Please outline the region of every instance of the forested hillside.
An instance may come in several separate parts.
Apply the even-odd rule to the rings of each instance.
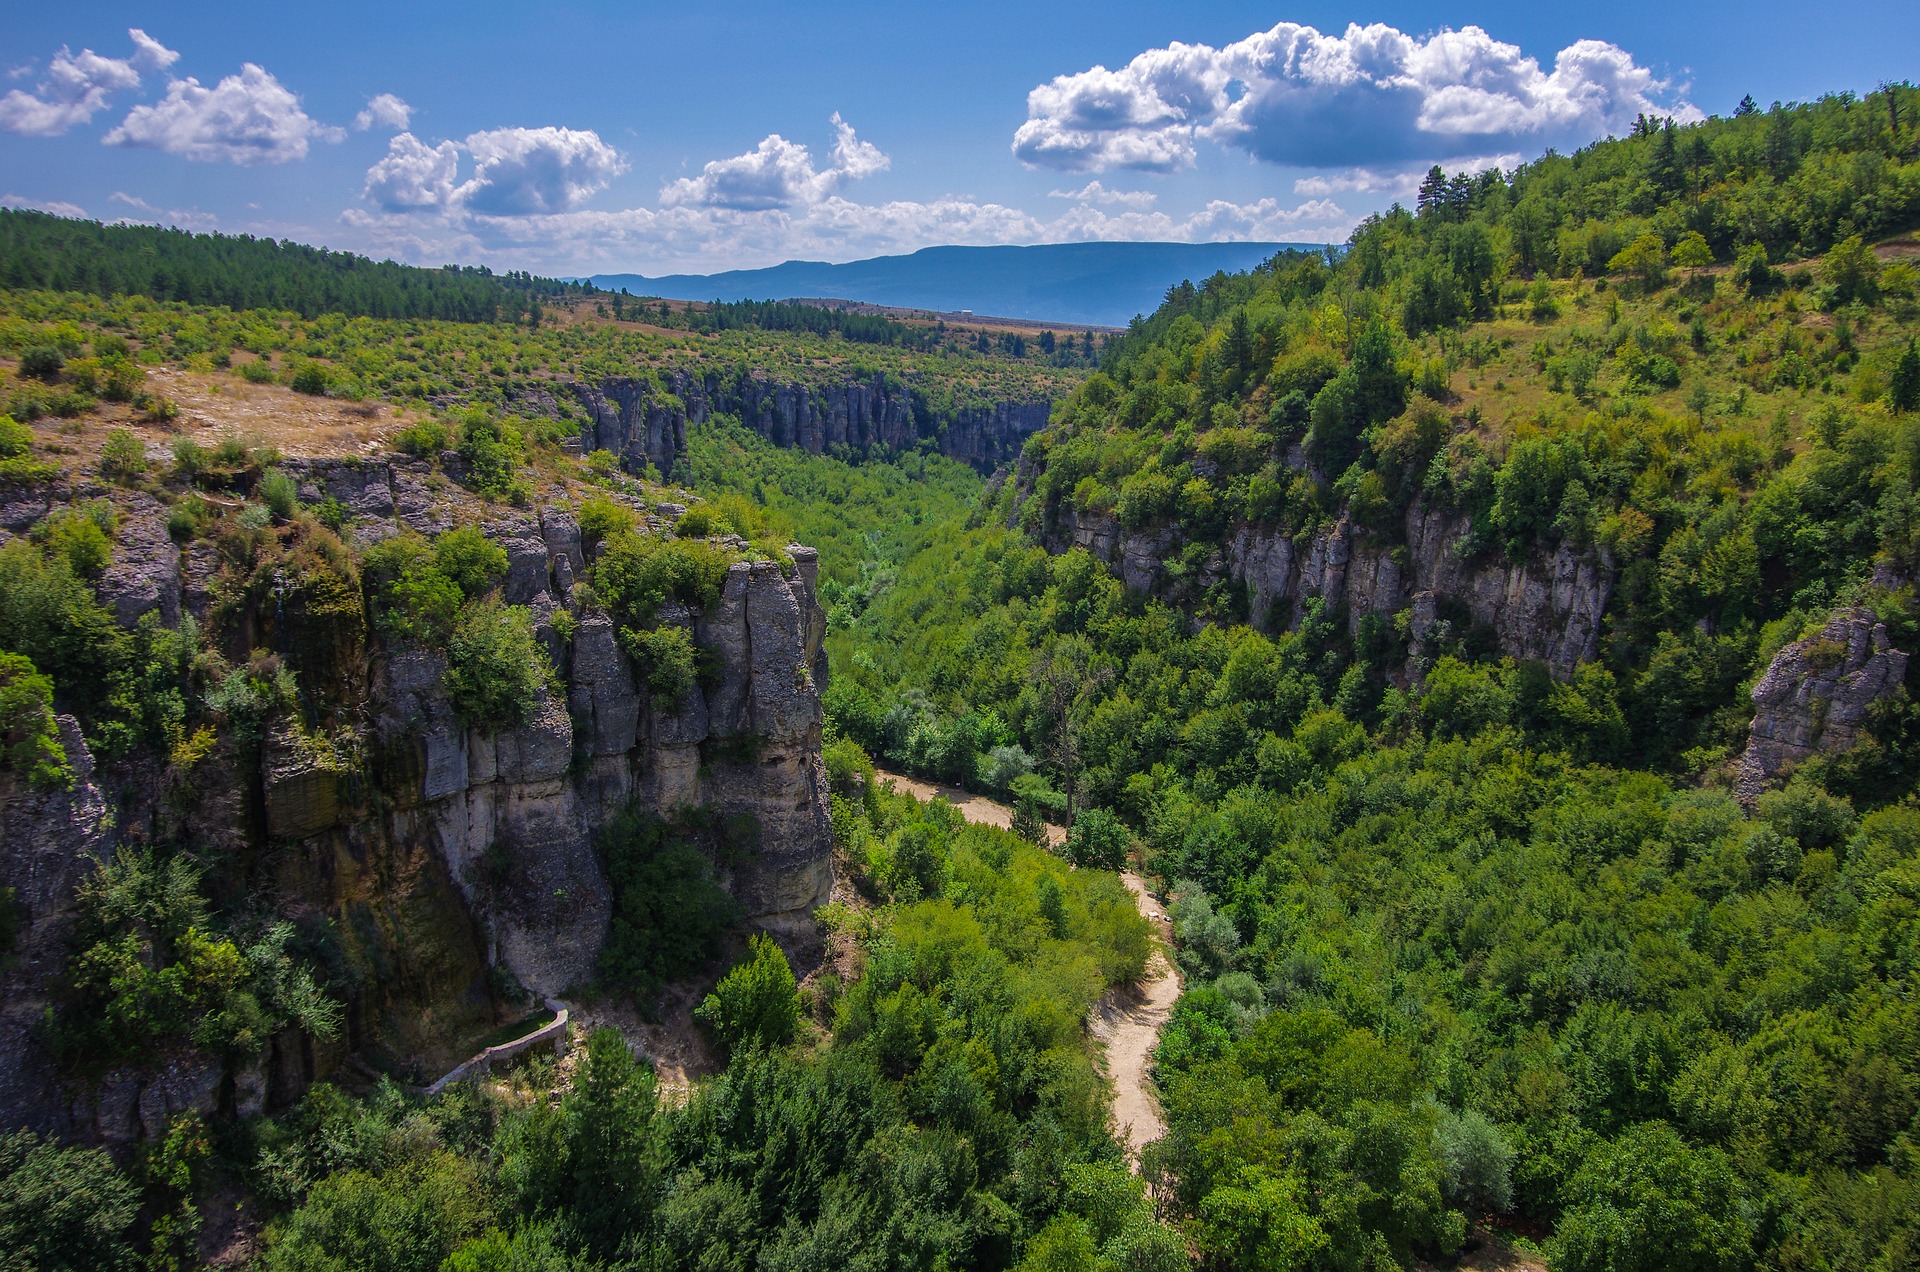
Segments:
[[[1913,350],[1920,93],[1907,86],[1678,128],[1647,122],[1631,137],[1480,178],[1431,174],[1418,205],[1368,221],[1339,257],[1283,256],[1253,272],[1180,288],[1130,333],[969,521],[894,569],[888,586],[841,617],[829,721],[893,761],[1057,809],[1112,809],[1169,888],[1189,986],[1160,1052],[1170,1131],[1149,1162],[1208,1267],[1381,1266],[1454,1249],[1485,1223],[1540,1243],[1554,1268],[1909,1266],[1914,1258],[1919,1095],[1912,658],[1920,354]],[[1576,591],[1599,617],[1567,666],[1551,666],[1509,607]],[[1855,730],[1821,732],[1827,697],[1868,675],[1868,629],[1900,655]],[[1769,693],[1801,693],[1810,721],[1790,774],[1749,759],[1779,732]]]
[[[1,818],[87,829],[88,872],[52,910],[41,873],[7,903],[8,1046],[84,1098],[45,1119],[117,1151],[0,1139],[0,1232],[43,1262],[170,1266],[204,1256],[283,1269],[753,1268],[1348,1269],[1542,1262],[1556,1270],[1910,1268],[1920,1263],[1920,658],[1919,92],[1902,85],[1615,139],[1503,173],[1428,176],[1417,203],[1366,221],[1348,246],[1179,286],[1100,358],[979,347],[749,305],[662,333],[598,298],[539,325],[320,315],[30,289],[0,293],[0,491]],[[1142,975],[1153,937],[1111,869],[1126,861],[1158,880],[1186,982],[1154,1066],[1168,1131],[1131,1173],[1113,1136],[1087,1013]],[[847,385],[905,389],[914,421],[1014,397],[1055,399],[1051,425],[990,478],[915,433],[906,446],[807,445],[768,404]],[[711,1065],[664,1089],[613,1032],[432,1100],[407,1087],[533,1022],[547,996],[638,1036],[672,1013]],[[1016,835],[881,790],[873,760],[1005,798]],[[310,455],[184,419],[171,391],[206,416],[303,421]],[[685,426],[664,464],[597,415],[627,386],[622,427]],[[788,948],[739,931],[747,906]]]
[[[0,208],[0,284],[8,288],[84,292],[105,297],[123,295],[240,309],[288,310],[310,319],[322,314],[483,322],[540,315],[540,302],[591,293],[591,287],[518,273],[495,275],[483,268],[425,269],[282,241],[145,226],[81,221],[28,210]]]

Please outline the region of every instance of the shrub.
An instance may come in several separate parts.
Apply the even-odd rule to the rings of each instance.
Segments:
[[[148,462],[144,445],[136,435],[124,428],[117,428],[110,431],[103,445],[100,463],[100,476],[113,481],[133,481],[145,476],[148,470]]]
[[[489,591],[507,575],[510,561],[504,549],[473,526],[461,526],[444,533],[435,540],[433,550],[433,567],[452,581],[470,598],[477,598]]]
[[[698,652],[688,632],[680,627],[670,626],[657,629],[620,628],[619,635],[620,644],[641,669],[646,684],[657,701],[664,705],[678,705],[694,687],[698,668]]]
[[[1069,830],[1065,847],[1066,857],[1080,867],[1116,871],[1124,868],[1132,838],[1124,824],[1113,814],[1104,808],[1081,809]]]
[[[469,467],[469,482],[476,492],[491,498],[500,498],[521,493],[517,476],[524,452],[524,439],[519,430],[482,408],[474,408],[463,414],[458,449]]]
[[[638,628],[650,627],[660,606],[671,598],[702,608],[717,600],[732,558],[723,548],[700,540],[670,539],[634,534],[617,537],[608,544],[594,570],[594,587],[612,611],[628,625]]]
[[[689,821],[671,824],[640,810],[629,807],[603,826],[597,845],[606,867],[615,905],[599,968],[606,982],[647,1007],[665,982],[692,975],[716,955],[721,938],[737,917],[737,905],[715,880],[712,863],[695,841],[703,826]]]
[[[0,652],[0,764],[22,775],[30,783],[46,787],[66,787],[72,784],[73,776],[53,712],[53,680],[38,673],[30,659],[18,654]]]
[[[705,538],[713,531],[713,523],[709,513],[705,508],[695,507],[687,510],[675,521],[675,534],[689,538]]]
[[[299,509],[298,490],[297,484],[290,475],[276,470],[266,474],[259,483],[258,496],[276,522],[284,523],[290,520]]]
[[[583,545],[590,548],[602,542],[634,531],[638,519],[631,508],[604,497],[594,496],[583,501],[578,512],[578,525]]]
[[[65,558],[75,574],[84,578],[92,578],[101,573],[111,561],[112,541],[109,532],[112,522],[112,509],[99,500],[84,509],[70,507],[57,511],[41,524],[40,530],[49,549]]]
[[[305,362],[294,371],[288,385],[294,392],[312,396],[322,396],[326,394],[332,382],[328,369],[323,365],[312,362]]]
[[[749,957],[731,969],[693,1014],[729,1053],[750,1046],[771,1048],[786,1045],[794,1037],[799,1015],[799,996],[793,971],[781,948],[768,936],[756,933],[751,939]]]
[[[128,1238],[139,1208],[139,1192],[102,1149],[63,1146],[39,1140],[32,1132],[18,1131],[0,1138],[0,1250],[7,1250],[7,1267],[48,1272],[110,1272],[142,1266]]]
[[[61,374],[66,364],[66,358],[59,349],[51,346],[36,346],[23,351],[20,356],[19,369],[21,375],[49,382]]]
[[[33,437],[31,430],[18,422],[10,415],[0,415],[0,460],[18,458],[30,453]]]
[[[447,645],[448,664],[444,681],[456,713],[463,723],[491,733],[520,724],[530,716],[556,679],[551,663],[533,634],[529,610],[488,603],[470,607],[453,629]]]
[[[451,436],[446,424],[436,420],[423,420],[403,430],[394,437],[394,445],[402,452],[417,458],[431,458],[437,456],[449,447]]]
[[[263,359],[255,359],[241,365],[238,374],[247,382],[255,384],[266,384],[274,382],[276,376],[271,363]]]

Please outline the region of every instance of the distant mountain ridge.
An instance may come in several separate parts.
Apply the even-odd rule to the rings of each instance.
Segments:
[[[888,306],[1119,327],[1159,306],[1167,289],[1189,278],[1197,283],[1215,273],[1244,271],[1287,249],[1318,250],[1319,244],[1233,242],[1227,243],[1101,242],[1029,246],[944,246],[841,264],[797,260],[762,269],[651,278],[636,274],[592,275],[594,286],[669,299],[705,301],[771,300],[804,297],[835,298]]]

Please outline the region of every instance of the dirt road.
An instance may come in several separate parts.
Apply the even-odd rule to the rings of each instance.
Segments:
[[[1164,950],[1155,950],[1143,984],[1111,993],[1096,1007],[1090,1024],[1094,1036],[1102,1043],[1108,1079],[1114,1090],[1114,1119],[1118,1133],[1126,1144],[1129,1160],[1137,1166],[1141,1149],[1165,1132],[1159,1103],[1149,1077],[1152,1055],[1181,987],[1180,976]],[[971,822],[1009,828],[1012,811],[1004,805],[954,787],[931,783],[880,770],[877,780],[924,801],[942,795]],[[1131,872],[1123,872],[1122,880],[1134,895],[1136,904],[1170,949],[1172,932],[1161,905],[1153,898],[1143,878]],[[1064,828],[1048,825],[1049,843],[1056,845],[1065,842]]]

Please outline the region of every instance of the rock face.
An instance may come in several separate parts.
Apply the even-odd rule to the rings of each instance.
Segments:
[[[23,784],[11,771],[0,771],[0,885],[14,889],[13,903],[19,924],[10,958],[0,966],[0,1125],[9,1130],[20,1124],[51,1128],[65,1123],[52,1061],[38,1037],[49,993],[64,966],[76,889],[110,848],[113,832],[108,806],[95,780],[94,763],[75,720],[65,715],[59,718],[61,740],[77,778],[71,790],[38,790]]]
[[[1014,460],[1027,437],[1047,426],[1051,402],[1041,398],[938,410],[916,391],[878,374],[825,386],[775,380],[760,373],[694,375],[678,370],[660,379],[612,377],[595,384],[573,383],[562,387],[589,416],[585,440],[591,447],[615,452],[636,472],[650,462],[666,473],[686,445],[686,428],[719,413],[731,414],[774,444],[820,453],[832,447],[906,449],[932,438],[944,454],[987,472]]]
[[[1756,709],[1747,745],[1736,770],[1736,793],[1749,804],[1793,767],[1816,754],[1839,754],[1855,745],[1873,707],[1891,696],[1904,681],[1909,655],[1891,647],[1887,629],[1870,608],[1854,607],[1835,612],[1818,636],[1791,643],[1778,652],[1750,694]]]
[[[1453,551],[1469,531],[1464,520],[1416,503],[1407,515],[1404,544],[1384,543],[1364,533],[1345,515],[1303,537],[1274,526],[1242,524],[1203,568],[1198,582],[1203,586],[1230,579],[1247,586],[1251,621],[1259,628],[1297,624],[1306,600],[1317,597],[1344,611],[1351,631],[1369,614],[1388,616],[1407,609],[1414,640],[1424,639],[1449,611],[1490,628],[1500,651],[1519,659],[1538,660],[1562,678],[1597,654],[1602,618],[1614,586],[1614,570],[1604,555],[1579,555],[1563,547],[1552,554],[1517,562],[1498,559],[1463,560]],[[1110,515],[1068,510],[1068,521],[1045,535],[1049,551],[1081,547],[1109,564],[1128,588],[1153,593],[1171,585],[1167,565],[1187,542],[1177,524],[1127,531]]]
[[[795,544],[791,578],[774,562],[736,563],[705,613],[669,606],[660,618],[685,627],[710,659],[701,684],[677,704],[649,699],[604,613],[582,610],[568,640],[555,620],[587,566],[575,517],[562,499],[536,499],[537,511],[481,505],[438,479],[423,462],[288,461],[306,500],[332,497],[356,514],[348,534],[361,543],[470,520],[508,553],[505,600],[529,608],[560,682],[522,725],[491,735],[461,725],[444,690],[442,651],[363,639],[364,618],[302,610],[293,584],[265,616],[243,615],[241,638],[273,650],[299,672],[302,700],[326,705],[315,719],[271,718],[252,751],[222,740],[183,770],[136,757],[97,783],[78,729],[64,722],[80,781],[70,793],[28,790],[0,771],[0,887],[15,888],[25,919],[14,960],[0,968],[0,1121],[110,1140],[139,1139],[175,1111],[279,1107],[358,1049],[373,1049],[401,1074],[430,1074],[461,1058],[494,1023],[504,989],[554,996],[591,979],[611,916],[612,894],[595,848],[595,833],[611,814],[633,803],[664,816],[704,808],[730,831],[721,877],[752,923],[780,930],[806,924],[832,888],[831,837],[821,743],[825,619],[816,601],[817,557]],[[46,995],[64,957],[75,888],[99,859],[140,840],[189,844],[233,866],[284,915],[329,927],[353,984],[346,1039],[324,1048],[300,1036],[280,1036],[258,1061],[223,1066],[192,1053],[159,1057],[143,1072],[115,1072],[78,1095],[62,1090],[35,1035]],[[123,623],[203,618],[219,603],[218,559],[197,543],[174,549],[158,502],[122,495],[115,562],[98,589]]]

